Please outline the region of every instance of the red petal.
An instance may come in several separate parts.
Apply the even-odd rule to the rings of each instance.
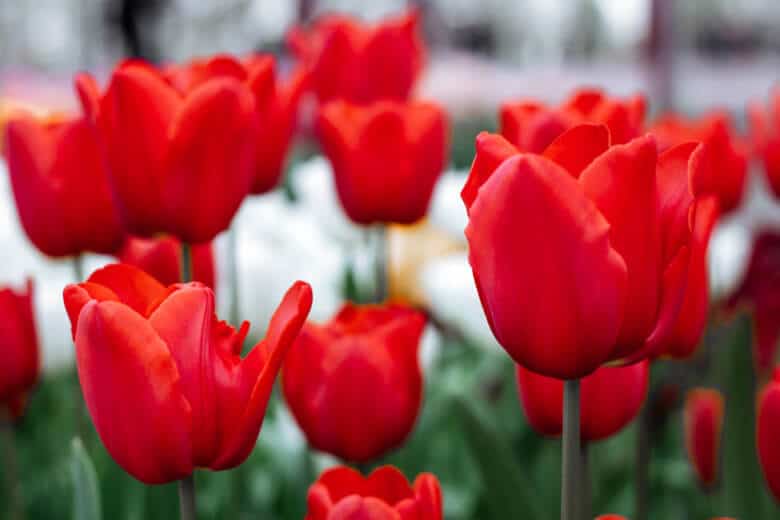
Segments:
[[[32,293],[32,280],[28,279],[25,293],[18,293],[9,288],[0,288],[0,337],[2,337],[3,361],[0,365],[0,405],[5,404],[10,405],[13,416],[18,416],[22,409],[26,392],[31,389],[38,380],[39,368],[39,349],[33,312]]]
[[[375,497],[390,505],[394,505],[402,500],[413,497],[413,492],[411,487],[405,476],[396,467],[387,465],[376,469],[368,476],[365,485],[365,496],[370,496]]]
[[[365,489],[365,478],[356,470],[347,466],[340,466],[329,469],[322,473],[317,482],[317,484],[325,488],[330,499],[334,503],[338,502],[350,495],[358,495],[363,496],[366,494]]]
[[[545,158],[521,154],[504,162],[481,188],[480,195],[470,208],[470,221],[466,230],[470,253],[470,261],[485,310],[497,339],[517,362],[539,373],[564,379],[581,377],[593,371],[610,357],[621,321],[626,279],[625,263],[608,241],[609,225],[568,172]]]
[[[776,380],[772,380],[760,394],[758,402],[757,431],[757,444],[759,461],[767,484],[775,498],[780,501],[780,445],[777,441],[780,436],[780,385]]]
[[[63,292],[63,297],[65,308],[71,323],[71,327],[72,337],[75,339],[79,316],[82,309],[90,300],[105,301],[120,301],[118,296],[110,289],[96,283],[88,282],[66,286]]]
[[[659,297],[660,234],[657,213],[656,178],[656,147],[654,139],[649,135],[626,144],[615,146],[592,162],[579,179],[585,192],[595,203],[610,225],[610,243],[624,259],[628,270],[628,281],[623,319],[614,356],[620,358],[629,355],[642,345],[654,326]]]
[[[476,154],[470,170],[468,178],[461,193],[461,197],[465,204],[468,212],[477,197],[480,188],[503,161],[519,153],[517,149],[503,137],[497,134],[491,134],[487,132],[481,132],[476,139]]]
[[[698,388],[690,391],[687,396],[684,409],[685,444],[689,459],[695,470],[702,485],[708,488],[714,485],[717,477],[718,463],[720,456],[720,440],[723,422],[724,407],[723,398],[719,392],[715,390]]]
[[[182,394],[178,370],[166,345],[143,317],[121,303],[110,301],[88,303],[81,312],[75,341],[76,345],[79,377],[85,400],[96,428],[107,450],[119,465],[136,478],[147,484],[170,482],[190,475],[193,469],[191,458],[191,426],[190,407]]]
[[[584,169],[599,156],[608,150],[610,142],[609,130],[603,125],[584,124],[573,127],[562,134],[551,143],[545,150],[543,155],[567,170],[577,179]]]
[[[353,495],[348,497],[337,503],[328,516],[328,520],[401,520],[399,513],[380,500],[372,497],[365,498]]]
[[[124,264],[112,264],[95,271],[86,281],[103,286],[115,293],[120,301],[130,307],[143,316],[148,316],[155,307],[167,293],[167,289],[153,278],[141,270],[133,266]]]

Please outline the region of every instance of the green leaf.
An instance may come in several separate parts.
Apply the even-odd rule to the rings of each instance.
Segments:
[[[73,497],[73,520],[101,520],[101,508],[97,477],[94,466],[80,439],[74,438],[71,445],[71,456],[70,469],[74,492]]]
[[[472,455],[477,462],[482,478],[486,509],[490,511],[490,518],[521,518],[525,520],[540,520],[548,518],[542,512],[530,481],[525,477],[508,441],[490,426],[490,421],[466,398],[462,397],[455,400],[455,409],[461,420],[463,432],[470,446]]]

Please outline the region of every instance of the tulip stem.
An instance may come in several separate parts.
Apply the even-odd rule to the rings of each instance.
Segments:
[[[562,447],[563,453],[562,464],[561,515],[561,520],[579,520],[578,504],[579,493],[578,489],[580,473],[579,460],[581,455],[580,444],[580,379],[565,380],[564,385],[563,420],[563,430]]]
[[[239,296],[239,280],[238,257],[238,233],[237,224],[234,222],[228,231],[228,256],[231,291],[231,295],[229,313],[229,321],[235,327],[240,327]]]
[[[9,413],[4,409],[0,415],[0,426],[4,455],[4,472],[6,479],[6,499],[8,503],[9,518],[12,520],[21,520],[23,516],[21,490],[19,480],[16,449],[14,435],[13,423]]]
[[[192,281],[192,257],[191,244],[182,241],[181,246],[181,279],[183,283],[187,283]]]
[[[196,497],[194,480],[193,475],[191,475],[179,481],[180,520],[196,520]]]
[[[387,233],[385,224],[377,224],[375,228],[375,254],[375,302],[382,303],[387,299],[388,295],[387,257]]]
[[[84,400],[79,382],[77,377],[73,398],[74,408],[74,419],[75,423],[74,428],[76,436],[80,438],[86,442],[84,437],[87,430],[87,414]],[[73,257],[73,270],[76,282],[77,283],[84,281],[84,256],[79,254]]]
[[[650,450],[650,417],[649,402],[643,406],[638,423],[636,454],[636,477],[635,516],[636,520],[647,520],[648,512],[649,476]]]
[[[579,506],[581,513],[580,515],[583,520],[591,520],[592,516],[591,476],[590,473],[590,444],[586,441],[581,441],[580,462],[581,477],[580,502]]]

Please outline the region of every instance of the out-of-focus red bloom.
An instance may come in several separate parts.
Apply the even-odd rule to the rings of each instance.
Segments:
[[[754,345],[754,359],[757,370],[761,373],[768,375],[776,361],[778,335],[780,337],[780,235],[769,230],[760,234],[755,238],[749,264],[741,283],[728,302],[730,308],[743,303],[753,311]]]
[[[342,99],[357,103],[366,103],[383,99],[402,101],[409,97],[425,60],[425,48],[419,33],[419,13],[415,9],[394,18],[389,18],[372,26],[345,15],[331,15],[320,18],[311,28],[294,27],[288,35],[288,42],[292,50],[309,69],[312,77],[312,87],[320,102]]]
[[[776,89],[771,95],[767,108],[759,103],[751,103],[748,107],[748,114],[753,150],[763,162],[769,184],[776,197],[780,197],[780,89]]]
[[[718,474],[718,462],[720,455],[720,442],[723,422],[724,408],[723,396],[717,390],[698,388],[690,391],[686,398],[684,410],[684,428],[686,449],[690,463],[694,468],[701,484],[706,488],[710,488],[715,484]]]
[[[306,319],[312,300],[311,288],[303,282],[296,282],[288,291],[270,322],[266,336],[243,360],[239,357],[250,325],[245,321],[238,332],[215,316],[213,291],[197,282],[166,287],[139,269],[129,265],[114,264],[94,272],[85,283],[66,286],[63,297],[73,329],[79,378],[86,403],[98,433],[111,456],[128,473],[144,483],[163,483],[189,476],[197,466],[218,470],[231,468],[243,462],[254,447],[274,381],[285,354]]]
[[[768,486],[776,500],[780,501],[780,444],[778,440],[780,436],[780,368],[775,368],[772,380],[768,383],[759,395],[757,421],[757,440],[759,461]]]
[[[418,359],[418,350],[426,319],[421,313],[400,305],[375,305],[359,306],[348,303],[325,325],[306,323],[284,363],[282,386],[285,398],[298,423],[313,447],[347,460],[361,462],[372,460],[401,444],[412,430],[421,405],[422,377]]]
[[[367,478],[349,467],[341,466],[324,472],[309,490],[307,501],[308,510],[305,520],[443,520],[443,505],[441,489],[435,475],[428,473],[423,473],[417,476],[413,485],[409,483],[401,472],[393,466],[384,466],[374,470]]]
[[[112,202],[106,170],[103,165],[97,137],[89,122],[84,117],[71,117],[40,119],[20,112],[8,123],[5,138],[5,151],[17,210],[23,227],[31,242],[44,254],[55,257],[77,255],[86,251],[108,254],[113,253],[121,246],[124,234],[119,215]]]
[[[140,61],[125,61],[114,70],[106,90],[101,96],[94,80],[86,75],[77,76],[76,83],[85,111],[97,124],[109,169],[109,177],[118,207],[129,232],[142,236],[169,233],[188,243],[207,242],[226,229],[254,182],[258,123],[255,96],[248,84],[228,75],[209,78],[184,93],[170,84],[161,72]]]
[[[582,89],[575,92],[559,106],[549,106],[534,100],[522,100],[506,102],[500,108],[500,133],[522,152],[541,153],[560,135],[565,131],[576,125],[584,123],[604,123],[610,130],[612,144],[623,144],[641,135],[643,131],[646,105],[644,97],[639,95],[628,98],[613,97],[598,89]]]
[[[645,360],[632,365],[621,367],[602,367],[581,380],[581,402],[580,425],[582,439],[588,441],[598,441],[614,435],[630,423],[637,415],[647,394],[649,374],[649,361]],[[519,397],[528,422],[539,434],[549,436],[558,436],[562,433],[563,381],[537,374],[517,365],[516,370]]]
[[[435,184],[444,168],[447,143],[447,121],[443,111],[437,104],[422,102],[398,103],[384,100],[364,107],[341,101],[334,101],[323,107],[320,112],[318,127],[323,148],[333,167],[339,199],[348,216],[359,225],[380,222],[409,224],[425,217]]]
[[[155,278],[161,283],[166,286],[182,282],[181,271],[181,244],[176,238],[169,236],[162,238],[151,238],[129,237],[116,257],[120,262],[138,267]],[[192,281],[200,282],[213,289],[215,288],[215,266],[212,241],[192,246],[191,251],[192,273]]]
[[[181,66],[169,66],[162,72],[167,81],[183,94],[193,91],[205,82],[218,78],[233,78],[246,84],[254,95],[259,124],[255,140],[256,164],[252,190],[253,194],[261,194],[271,190],[279,184],[293,136],[297,120],[299,102],[307,84],[308,74],[302,67],[293,72],[290,78],[283,82],[277,76],[275,58],[271,55],[252,55],[241,61],[229,55],[220,54],[206,59],[197,59]]]
[[[549,145],[541,155],[521,153],[502,136],[483,133],[477,137],[477,153],[462,195],[470,217],[466,233],[469,244],[471,264],[481,301],[494,335],[516,362],[535,372],[562,380],[588,375],[606,361],[660,355],[683,357],[694,351],[702,332],[707,304],[706,248],[717,211],[717,201],[711,196],[695,198],[689,189],[690,171],[700,166],[701,145],[683,144],[658,156],[653,136],[640,137],[624,145],[610,146],[609,131],[605,125],[584,124],[569,129]]]
[[[0,288],[0,338],[3,360],[0,364],[0,406],[6,409],[12,418],[17,418],[22,414],[27,394],[36,383],[39,375],[39,350],[32,302],[33,282],[28,279],[25,291],[17,292],[7,287]]]
[[[614,514],[609,514],[605,515],[601,515],[595,518],[595,520],[629,520],[625,517],[620,515]]]
[[[722,213],[730,212],[738,207],[743,197],[748,166],[748,155],[747,144],[740,139],[733,128],[728,113],[717,111],[706,115],[699,119],[686,119],[674,114],[667,114],[656,121],[648,130],[656,137],[661,151],[686,142],[703,142],[702,159],[704,167],[695,170],[696,174],[691,179],[695,191],[702,194],[709,193],[717,196]]]

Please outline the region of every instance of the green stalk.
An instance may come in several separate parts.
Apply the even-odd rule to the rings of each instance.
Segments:
[[[562,468],[561,514],[561,520],[579,520],[578,503],[579,492],[578,487],[580,474],[579,461],[581,454],[580,443],[580,381],[577,379],[564,381],[563,426],[562,451],[563,449]]]
[[[181,279],[183,283],[187,283],[192,281],[192,255],[191,244],[183,242],[181,244]]]
[[[76,437],[84,439],[88,428],[87,418],[88,416],[78,377],[77,375],[73,398],[74,408],[74,430]],[[84,274],[83,255],[77,255],[73,257],[73,269],[76,283],[80,283],[84,281]]]
[[[6,485],[7,511],[11,520],[22,520],[24,516],[22,502],[21,490],[18,471],[17,454],[14,429],[10,414],[5,410],[0,409],[0,435],[2,439],[4,462],[3,462]]]
[[[387,299],[389,290],[388,289],[387,256],[387,230],[385,224],[377,224],[375,228],[376,253],[375,260],[375,302],[382,303]]]
[[[196,499],[194,479],[192,475],[191,475],[179,481],[179,490],[180,516],[181,520],[196,520]]]

